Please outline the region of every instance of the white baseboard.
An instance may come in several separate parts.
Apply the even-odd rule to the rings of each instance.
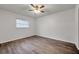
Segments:
[[[0,44],[12,41],[22,39],[20,38],[25,38],[30,37],[35,35],[29,35],[31,36],[21,37],[13,38],[9,40],[5,41],[1,41]]]
[[[79,47],[75,44],[78,50],[79,50]]]
[[[59,39],[56,38],[48,37],[49,36],[37,35],[39,36],[48,38],[57,40]],[[70,43],[75,44],[75,42],[72,42],[64,40],[59,40],[59,41],[69,42]]]

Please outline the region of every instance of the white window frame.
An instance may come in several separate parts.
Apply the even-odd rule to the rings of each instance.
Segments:
[[[29,28],[30,27],[29,22],[29,21],[21,19],[16,19],[16,28]]]

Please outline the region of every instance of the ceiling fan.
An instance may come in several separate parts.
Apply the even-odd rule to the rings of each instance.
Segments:
[[[34,11],[36,13],[44,13],[46,11],[43,11],[43,8],[46,6],[39,4],[30,4],[30,5],[32,8],[33,9],[28,11]]]

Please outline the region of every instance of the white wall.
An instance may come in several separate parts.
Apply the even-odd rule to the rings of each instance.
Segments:
[[[51,15],[45,16],[35,20],[36,19],[34,19],[30,17],[20,15],[10,12],[2,10],[0,10],[0,43],[5,43],[3,42],[11,41],[17,39],[31,36],[36,34],[42,36],[54,39],[65,41],[73,43],[77,43],[75,44],[78,45],[78,43],[76,39],[77,37],[76,38],[77,31],[74,29],[76,29],[76,25],[78,24],[74,24],[79,21],[75,20],[75,9],[70,9],[72,10],[68,10],[57,13]],[[22,18],[28,20],[30,23],[30,28],[24,29],[17,29],[16,26],[16,18]]]
[[[79,49],[79,45],[78,40],[79,42],[78,35],[78,5],[76,5],[75,10],[75,43],[78,49]]]
[[[76,21],[77,19],[77,23],[78,25],[77,24],[78,30],[78,38],[77,42],[78,40],[77,44],[78,50],[79,48],[79,3],[76,7],[77,11],[77,16],[78,14]]]
[[[38,20],[37,18],[37,27],[38,31],[37,29],[37,35],[38,35],[50,38],[59,40],[63,41],[72,42],[70,43],[75,43],[75,9],[71,9],[69,10],[68,10],[57,13],[43,17],[39,18]]]
[[[35,34],[34,31],[35,33],[34,29],[34,25],[35,25],[33,18],[25,16],[23,16],[13,13],[6,11],[0,10],[0,43],[1,43],[14,40],[17,39],[31,36]],[[20,18],[28,20],[30,23],[30,28],[24,29],[17,29],[16,26],[16,18]]]
[[[78,50],[79,48],[79,7],[78,9]]]

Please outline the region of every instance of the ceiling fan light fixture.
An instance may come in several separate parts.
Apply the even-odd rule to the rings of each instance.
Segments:
[[[32,6],[32,10],[30,11],[35,11],[33,12],[37,14],[40,13],[44,13],[44,10],[43,12],[44,5],[38,4],[29,4]]]
[[[40,13],[40,10],[34,10],[35,13]]]

